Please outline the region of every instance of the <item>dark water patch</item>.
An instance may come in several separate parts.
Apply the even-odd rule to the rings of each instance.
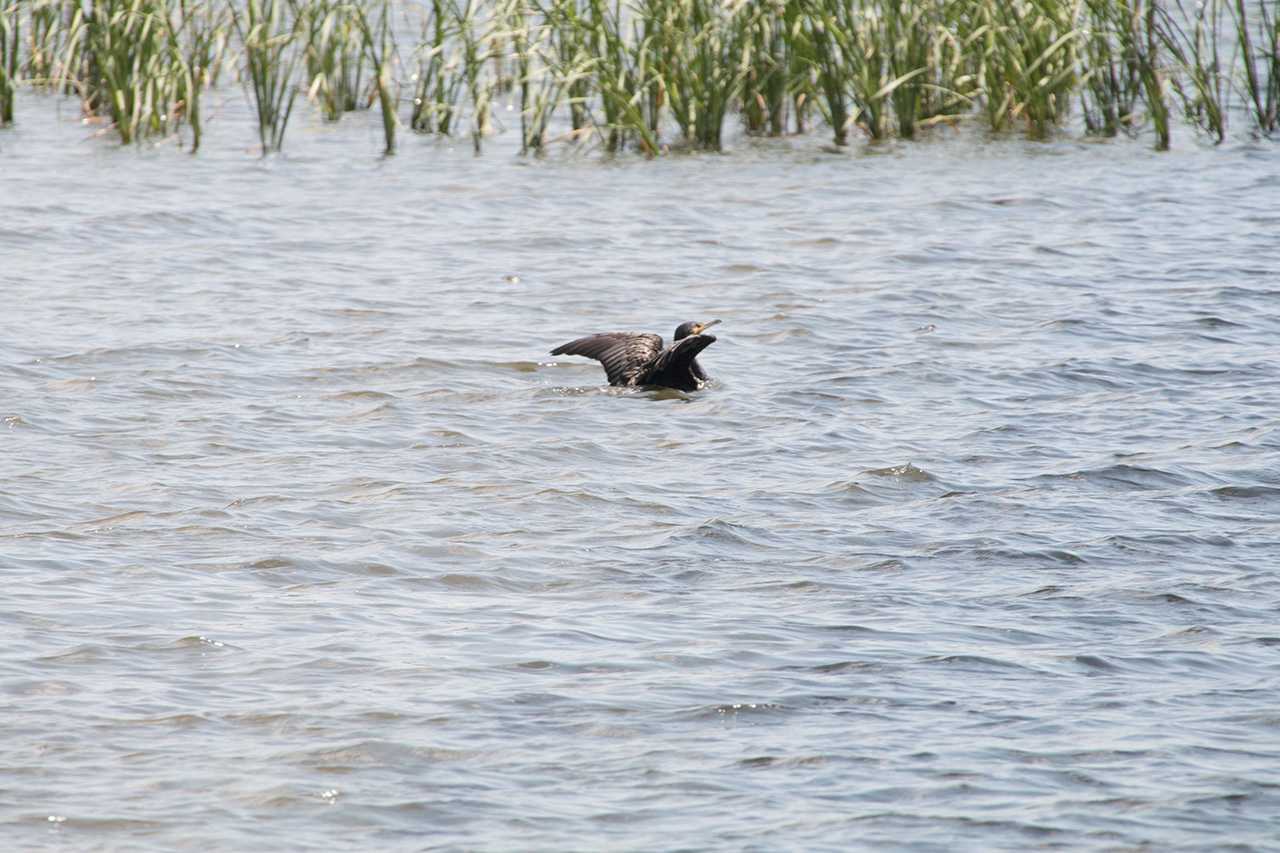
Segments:
[[[853,660],[847,660],[814,665],[798,666],[786,666],[779,668],[784,671],[799,671],[810,672],[820,675],[828,675],[848,673],[855,673],[861,671],[879,671],[883,668],[882,664],[867,661]]]
[[[932,655],[921,659],[920,663],[943,666],[961,671],[989,672],[1010,671],[1035,671],[1034,668],[1013,662],[980,655],[962,654],[953,654],[949,655]]]
[[[935,479],[932,475],[910,463],[865,471],[863,473],[870,476],[891,479],[902,482],[913,483],[931,482]]]
[[[781,543],[780,538],[769,531],[765,529],[717,518],[711,518],[694,527],[676,532],[669,538],[673,544],[690,543],[730,546],[774,547]]]
[[[1146,491],[1153,490],[1162,490],[1192,485],[1194,481],[1190,478],[1176,472],[1153,467],[1121,463],[1096,468],[1076,470],[1069,473],[1049,475],[1043,475],[1038,479],[1076,480],[1091,484],[1126,490]]]
[[[1102,655],[1075,655],[1072,660],[1088,671],[1093,672],[1110,673],[1119,671],[1121,668],[1114,663]]]
[[[1216,497],[1228,500],[1274,500],[1280,497],[1280,487],[1264,486],[1220,486],[1210,491]]]
[[[390,400],[395,399],[394,395],[383,392],[371,390],[354,390],[340,392],[326,396],[324,399],[339,401],[383,400]]]

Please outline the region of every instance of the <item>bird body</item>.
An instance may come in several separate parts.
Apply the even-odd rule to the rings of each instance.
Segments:
[[[664,347],[663,339],[659,335],[646,333],[610,332],[591,335],[571,341],[551,351],[552,355],[572,354],[586,356],[601,361],[611,385],[624,387],[661,386],[686,391],[699,390],[708,378],[695,357],[716,340],[715,336],[701,333],[719,320],[706,323],[685,323],[677,328],[672,345]]]

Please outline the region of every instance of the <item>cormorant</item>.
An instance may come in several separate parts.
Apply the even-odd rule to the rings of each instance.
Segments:
[[[664,386],[688,392],[700,389],[708,378],[696,359],[697,354],[716,341],[716,337],[702,332],[721,321],[714,320],[706,323],[686,322],[676,328],[671,346],[665,348],[659,335],[646,333],[610,332],[591,335],[571,341],[551,351],[551,355],[571,354],[584,356],[598,360],[603,364],[610,384],[614,386]]]

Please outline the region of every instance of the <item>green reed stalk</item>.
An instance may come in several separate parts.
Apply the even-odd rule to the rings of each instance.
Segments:
[[[19,68],[20,36],[20,11],[16,2],[12,0],[0,6],[0,127],[11,125],[14,120],[14,105],[16,97]]]
[[[1168,150],[1170,142],[1169,112],[1158,48],[1160,39],[1157,30],[1159,11],[1154,0],[1101,0],[1091,8],[1093,24],[1108,29],[1111,41],[1106,50],[1107,66],[1100,62],[1087,72],[1086,81],[1092,83],[1099,72],[1115,74],[1112,80],[1100,80],[1092,90],[1097,103],[1115,112],[1114,121],[1126,127],[1135,127],[1138,102],[1143,104],[1155,134],[1157,150]],[[1100,124],[1105,130],[1108,119],[1104,118]]]
[[[506,0],[501,14],[510,38],[516,70],[515,84],[519,92],[521,132],[521,155],[527,154],[531,148],[541,148],[542,134],[532,132],[533,117],[531,113],[533,107],[531,95],[533,82],[530,75],[531,64],[528,5],[522,0]]]
[[[969,29],[966,18],[971,4],[966,0],[940,0],[928,27],[928,50],[920,85],[920,93],[917,114],[922,123],[932,124],[949,120],[971,111],[981,94],[977,75],[972,68],[977,64],[971,58],[977,51],[975,43],[981,43],[981,33],[968,33],[966,37],[961,36]]]
[[[543,59],[549,75],[563,83],[570,112],[571,135],[575,140],[585,134],[591,124],[590,101],[592,92],[591,83],[592,69],[595,62],[588,49],[588,28],[583,19],[580,0],[552,0],[550,4],[540,6],[539,10],[546,22],[551,49]]]
[[[588,69],[582,65],[565,68],[559,66],[560,57],[552,38],[552,25],[545,16],[535,20],[533,6],[526,0],[506,0],[509,4],[507,12],[516,54],[517,84],[520,94],[522,153],[540,153],[544,150],[547,128],[568,87],[586,76]]]
[[[1274,1],[1268,6],[1267,0],[1258,0],[1256,23],[1260,48],[1256,47],[1249,26],[1249,16],[1244,0],[1236,0],[1232,10],[1237,41],[1245,70],[1244,87],[1251,115],[1258,131],[1266,136],[1275,132],[1280,125],[1280,7]]]
[[[573,139],[599,139],[610,154],[632,147],[651,157],[663,150],[663,132],[677,130],[686,146],[721,150],[725,121],[736,110],[748,134],[804,132],[815,110],[831,126],[835,144],[845,145],[854,126],[873,139],[916,136],[919,128],[977,111],[994,131],[1017,127],[1041,139],[1062,125],[1074,103],[1082,109],[1086,133],[1113,136],[1150,120],[1158,149],[1169,147],[1171,94],[1185,120],[1222,141],[1227,135],[1231,93],[1238,91],[1258,133],[1273,134],[1280,120],[1280,19],[1275,0],[1202,0],[1087,0],[421,0],[422,38],[414,54],[412,129],[448,135],[465,113],[476,152],[496,126],[493,99],[507,92],[519,106],[521,152],[539,153],[562,103]],[[394,150],[399,108],[398,56],[390,0],[0,0],[0,122],[10,122],[17,81],[78,93],[86,113],[108,116],[123,142],[134,142],[191,126],[194,151],[202,139],[201,94],[216,82],[232,32],[238,40],[246,90],[256,108],[263,154],[280,149],[297,93],[306,91],[329,121],[378,99],[388,154]]]
[[[167,20],[170,45],[177,73],[177,105],[192,130],[191,154],[197,152],[202,139],[201,98],[202,91],[216,80],[226,47],[226,13],[223,7],[201,3],[197,0],[178,0]]]
[[[1126,32],[1130,13],[1112,0],[1088,0],[1087,28],[1081,48],[1082,78],[1083,87],[1080,97],[1087,133],[1110,137],[1116,136],[1122,127],[1132,127],[1137,104],[1142,95],[1141,75],[1136,50]]]
[[[652,43],[647,37],[628,42],[624,36],[623,12],[618,0],[610,7],[607,0],[588,0],[583,14],[579,19],[584,29],[583,38],[594,60],[591,66],[593,87],[600,95],[600,103],[605,120],[605,150],[610,153],[622,150],[629,136],[635,137],[644,156],[654,156],[660,151],[655,121],[646,115],[645,105],[653,87],[662,85],[651,67]]]
[[[980,75],[985,93],[985,107],[990,128],[998,131],[1021,119],[1033,137],[1044,138],[1068,113],[1071,94],[1077,86],[1077,48],[1082,32],[1077,26],[1082,3],[1057,0],[983,0],[979,18],[984,33]]]
[[[245,0],[241,10],[239,0],[227,0],[232,21],[239,37],[244,56],[247,88],[256,108],[262,155],[281,150],[284,136],[298,90],[293,81],[300,51],[295,47],[301,24],[297,18],[289,19],[284,0]]]
[[[744,121],[748,133],[781,136],[785,131],[787,92],[787,59],[785,34],[786,6],[785,0],[773,0],[764,5],[758,14],[747,18],[746,35],[740,37],[746,46],[746,66],[741,97]]]
[[[899,136],[912,139],[922,103],[924,81],[921,77],[929,71],[935,25],[927,16],[930,11],[927,4],[919,4],[906,0],[885,0],[882,6],[886,26],[885,36],[890,46],[888,66],[888,74],[895,83],[890,94],[893,110],[898,122]]]
[[[818,92],[807,31],[809,5],[813,0],[785,0],[782,31],[786,61],[786,86],[793,122],[794,133],[805,134],[808,128],[808,118],[812,105],[817,103]]]
[[[720,150],[724,118],[749,71],[749,63],[744,62],[745,33],[752,27],[752,12],[746,5],[727,11],[717,0],[650,0],[642,9],[658,13],[658,38],[653,44],[653,66],[662,83],[669,105],[686,141],[706,150]]]
[[[873,5],[867,6],[855,17],[853,67],[850,76],[862,126],[872,139],[883,139],[889,134],[892,116],[896,115],[901,135],[908,138],[914,135],[915,124],[919,116],[923,77],[929,70],[931,32],[923,10],[912,0],[879,0]]]
[[[61,30],[61,3],[48,0],[39,0],[29,4],[29,34],[27,38],[27,51],[25,67],[25,76],[38,86],[42,86],[53,77],[53,58],[57,52],[57,44]],[[15,10],[19,6],[16,1],[10,4]]]
[[[644,68],[650,77],[649,83],[638,93],[641,113],[646,127],[655,139],[661,140],[661,129],[664,118],[668,114],[669,96],[666,83],[661,72],[661,56],[659,49],[663,28],[661,22],[653,16],[640,14],[640,21],[633,21],[631,26],[633,47],[630,60],[635,66]]]
[[[1156,0],[1134,0],[1130,25],[1135,31],[1132,40],[1135,45],[1142,45],[1137,56],[1148,112],[1151,118],[1156,136],[1156,150],[1168,150],[1170,146],[1169,112],[1165,96],[1163,75],[1159,68],[1158,46],[1159,37],[1158,32]],[[1142,32],[1136,32],[1140,27]]]
[[[748,36],[750,60],[740,96],[742,117],[747,133],[753,135],[764,134],[767,118],[767,105],[761,90],[773,67],[771,53],[768,48],[770,15],[766,13],[758,16],[756,26],[751,28]]]
[[[770,136],[779,137],[786,133],[788,94],[793,87],[787,75],[792,62],[786,32],[789,20],[788,7],[798,6],[798,0],[784,0],[780,3],[776,2],[769,15],[763,18],[763,27],[767,27],[767,40],[764,48],[769,57],[766,74],[760,89],[768,115]]]
[[[356,6],[356,19],[363,38],[364,51],[376,72],[375,84],[380,106],[385,142],[384,155],[392,155],[395,150],[395,135],[398,124],[397,111],[398,93],[394,90],[393,65],[397,54],[390,24],[389,2],[380,0],[377,23],[371,23],[364,6]]]
[[[1220,34],[1223,9],[1221,0],[1198,0],[1193,14],[1188,14],[1180,0],[1176,0],[1176,11],[1160,8],[1155,19],[1160,42],[1175,60],[1179,74],[1172,76],[1172,86],[1181,103],[1186,120],[1209,132],[1219,144],[1225,139],[1227,114],[1224,108],[1227,87],[1231,74],[1229,69],[1224,71],[1219,53]],[[1192,31],[1188,32],[1184,22],[1193,23]]]
[[[852,42],[845,55],[850,62],[847,75],[856,109],[854,120],[874,141],[886,138],[889,129],[888,114],[891,107],[885,97],[891,91],[886,88],[890,46],[887,36],[886,21],[879,8],[868,6],[854,11],[851,30]]]
[[[344,113],[356,110],[360,105],[364,64],[361,18],[364,14],[363,0],[355,3],[338,0],[295,0],[294,14],[301,23],[306,42],[304,53],[309,97],[318,103],[325,121],[338,121]]]
[[[852,122],[847,92],[849,64],[847,60],[854,48],[851,43],[853,27],[849,17],[852,8],[839,0],[809,0],[803,19],[803,29],[797,32],[797,54],[811,67],[815,80],[819,108],[834,134],[833,143],[838,146],[848,145],[848,127]]]
[[[464,75],[457,72],[458,61],[455,56],[456,34],[451,25],[452,13],[443,0],[432,0],[422,19],[422,35],[418,50],[417,78],[410,126],[415,132],[449,134],[457,111]]]
[[[79,49],[85,57],[80,87],[86,110],[107,115],[124,145],[177,129],[183,107],[182,68],[174,49],[175,39],[170,28],[168,0],[100,0],[79,22],[69,42],[72,50]]]
[[[476,0],[468,0],[462,5],[454,4],[453,11],[456,26],[461,42],[462,73],[473,111],[472,138],[474,151],[478,155],[482,149],[482,140],[489,132],[491,106],[495,84],[493,80],[485,74],[485,66],[489,59],[488,53],[492,43],[488,34],[482,32]]]

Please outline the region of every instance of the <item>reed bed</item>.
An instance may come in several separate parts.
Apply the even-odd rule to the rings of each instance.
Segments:
[[[16,0],[8,0],[0,5],[0,127],[12,124],[14,117],[14,104],[16,96],[20,50],[21,20]]]
[[[774,136],[812,132],[820,121],[836,147],[858,140],[909,139],[938,124],[977,123],[995,133],[1047,138],[1078,128],[1094,136],[1147,135],[1158,149],[1170,146],[1173,118],[1211,142],[1222,142],[1234,130],[1261,137],[1274,136],[1280,123],[1280,0],[97,0],[0,0],[0,126],[12,123],[19,88],[77,97],[83,111],[126,144],[179,137],[200,145],[202,93],[230,78],[241,85],[256,117],[262,153],[281,150],[299,95],[327,122],[378,104],[386,154],[396,151],[398,129],[441,136],[468,135],[477,154],[495,132],[515,129],[500,117],[518,113],[521,152],[539,154],[556,142],[575,148],[657,156],[674,149],[719,151],[735,123],[747,135]]]

